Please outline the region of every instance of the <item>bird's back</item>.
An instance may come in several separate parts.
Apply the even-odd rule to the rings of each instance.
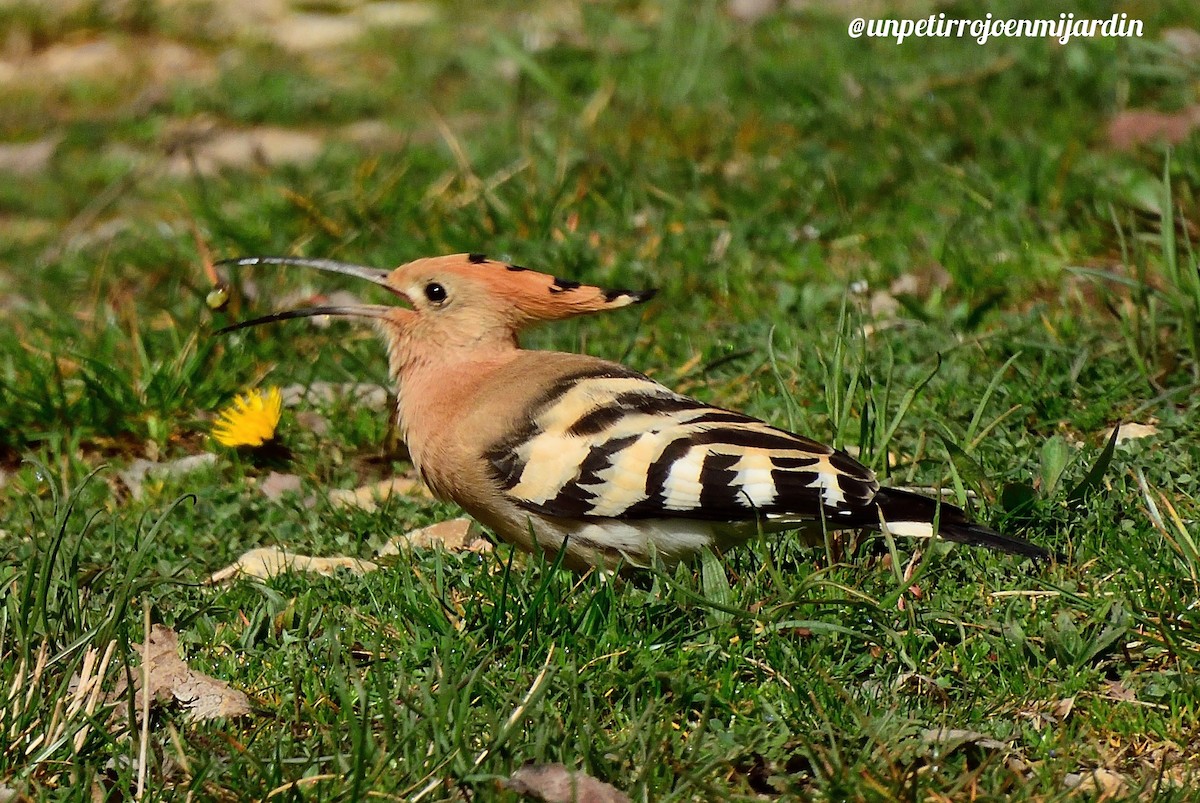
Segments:
[[[427,463],[438,469],[422,469],[435,492],[458,503],[508,539],[529,549],[537,539],[541,547],[555,552],[566,538],[570,554],[583,550],[589,556],[573,562],[644,563],[654,548],[673,562],[708,546],[723,547],[761,531],[891,527],[896,535],[931,537],[939,514],[943,537],[1035,556],[1045,551],[969,522],[957,507],[881,488],[871,471],[844,453],[749,416],[688,398],[625,366],[584,355],[519,350],[501,362],[457,366],[471,378],[466,384],[442,381],[443,390],[468,393],[461,401],[467,413],[454,425],[425,423],[421,430],[443,432],[444,447]]]

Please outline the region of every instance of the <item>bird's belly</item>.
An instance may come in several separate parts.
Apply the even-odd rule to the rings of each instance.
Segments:
[[[593,555],[601,554],[607,558],[606,563],[622,562],[640,567],[649,566],[657,559],[667,566],[690,560],[707,548],[718,548],[728,540],[721,535],[719,526],[711,522],[680,519],[646,519],[630,521],[607,519],[575,525],[568,537],[567,548],[569,553],[574,549]]]
[[[579,572],[593,566],[611,569],[621,567],[647,567],[658,561],[669,567],[691,560],[706,548],[719,550],[746,539],[721,523],[682,519],[644,519],[634,520],[600,519],[585,521],[566,520],[528,514],[515,526],[492,525],[493,530],[522,549],[543,551],[550,560],[564,549],[563,565]],[[536,547],[532,543],[531,533],[536,540]]]

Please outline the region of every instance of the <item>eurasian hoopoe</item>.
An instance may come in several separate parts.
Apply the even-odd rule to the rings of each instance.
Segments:
[[[592,356],[520,349],[517,335],[530,324],[620,308],[647,301],[656,291],[606,290],[469,253],[417,260],[389,271],[325,260],[261,257],[226,260],[229,265],[296,265],[358,277],[385,288],[412,306],[361,305],[312,307],[286,311],[228,326],[222,332],[298,317],[334,315],[372,318],[386,341],[391,375],[397,386],[399,425],[419,474],[437,498],[455,502],[505,540],[525,550],[563,555],[563,564],[578,571],[593,566],[646,566],[655,554],[669,566],[709,548],[720,551],[765,531],[802,530],[819,537],[823,529],[884,528],[895,536],[931,537],[935,519],[942,538],[1036,558],[1051,557],[1045,549],[970,521],[961,509],[906,491],[881,487],[871,471],[847,454],[740,413],[711,406],[676,393],[636,371]]]

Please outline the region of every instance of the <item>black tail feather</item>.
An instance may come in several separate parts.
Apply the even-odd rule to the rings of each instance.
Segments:
[[[1066,560],[1064,555],[1046,549],[1021,538],[1000,533],[984,525],[971,521],[961,508],[914,493],[891,488],[881,488],[874,499],[883,518],[886,522],[933,522],[936,516],[938,523],[938,535],[946,540],[1042,560]]]

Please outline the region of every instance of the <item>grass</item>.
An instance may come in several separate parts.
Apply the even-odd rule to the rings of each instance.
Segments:
[[[1147,23],[1144,40],[882,42],[847,38],[844,21],[816,10],[737,21],[718,3],[659,2],[440,8],[440,19],[418,30],[381,30],[337,52],[299,59],[257,35],[147,4],[57,16],[32,7],[0,12],[1,41],[28,41],[32,50],[106,36],[132,51],[170,37],[208,66],[166,84],[143,68],[63,83],[0,86],[0,131],[15,142],[62,136],[47,166],[0,188],[0,461],[0,785],[32,800],[134,795],[152,798],[517,799],[495,784],[525,762],[561,761],[615,784],[638,800],[795,799],[854,800],[1067,799],[1072,783],[1118,783],[1109,799],[1192,800],[1197,756],[1200,412],[1197,408],[1197,139],[1121,153],[1105,145],[1105,124],[1126,105],[1171,110],[1193,103],[1197,69],[1160,40],[1165,28],[1196,25],[1188,3],[1124,9]],[[778,537],[697,566],[623,582],[574,576],[502,546],[487,555],[418,551],[364,576],[289,575],[213,588],[202,581],[252,547],[279,544],[306,554],[368,556],[391,535],[457,515],[452,505],[397,498],[373,512],[333,507],[323,494],[406,471],[380,410],[339,400],[286,410],[280,431],[287,461],[268,463],[209,441],[212,414],[245,387],[326,381],[387,384],[384,355],[370,332],[340,323],[324,330],[297,323],[216,339],[215,328],[339,281],[276,269],[237,276],[230,311],[211,312],[198,241],[216,256],[293,252],[384,266],[434,253],[479,250],[603,285],[662,288],[650,308],[537,331],[528,344],[618,358],[684,391],[850,447],[894,484],[944,487],[990,522],[1071,554],[1070,563],[1041,568],[1006,557],[935,547],[904,577],[913,546],[836,541],[815,550]],[[109,689],[135,668],[147,617],[176,629],[190,665],[249,693],[255,714],[237,721],[191,722],[181,709],[157,710],[143,736],[128,695],[110,709],[80,702],[71,677],[99,671]],[[268,124],[318,133],[328,141],[314,162],[177,175],[163,167],[185,121],[236,129]],[[166,460],[216,449],[215,465],[128,491],[118,475],[138,457]],[[397,133],[389,148],[354,144],[342,127],[370,117]],[[301,476],[302,492],[270,502],[256,488],[273,467]],[[1120,444],[1103,466],[1107,429],[1120,422],[1154,423],[1157,435]],[[904,275],[918,282],[887,314],[873,295]],[[1033,7],[1013,3],[995,16],[1029,16]],[[318,433],[301,414],[316,410],[329,426]]]

